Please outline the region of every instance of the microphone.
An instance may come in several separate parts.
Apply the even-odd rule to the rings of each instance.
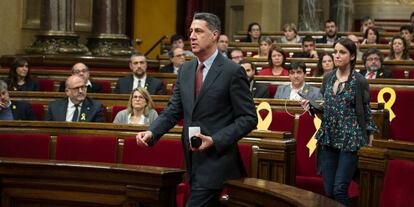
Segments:
[[[202,143],[202,142],[201,138],[200,138],[196,136],[192,136],[190,139],[190,143],[192,148],[199,148]]]

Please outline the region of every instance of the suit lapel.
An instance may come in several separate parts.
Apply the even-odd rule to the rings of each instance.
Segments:
[[[83,101],[79,117],[79,122],[86,122],[88,120],[90,113],[89,113],[91,109],[91,103],[88,98],[84,98],[86,99]]]
[[[68,105],[69,98],[67,96],[63,101],[63,106],[62,104],[63,109],[62,111],[66,112],[64,113],[58,113],[59,118],[57,119],[59,120],[66,121],[66,117]]]
[[[223,64],[223,56],[221,55],[217,55],[207,75],[200,91],[200,93],[195,102],[194,106],[195,108],[201,98],[206,94],[210,87],[214,82],[220,73],[222,72],[221,67]],[[195,78],[195,74],[193,77]],[[194,87],[192,87],[193,89],[194,91]],[[194,85],[194,80],[193,83]]]

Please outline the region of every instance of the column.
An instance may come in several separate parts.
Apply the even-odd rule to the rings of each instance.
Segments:
[[[75,0],[41,0],[40,34],[36,36],[35,42],[25,50],[30,54],[89,54],[89,51],[87,47],[79,43],[79,36],[74,33],[74,22]]]
[[[100,56],[127,56],[131,55],[135,48],[132,47],[130,39],[125,35],[126,9],[126,0],[93,0],[93,22],[92,35],[88,39],[88,43],[87,45],[93,55]]]
[[[319,31],[323,29],[323,25],[324,21],[323,17],[322,0],[300,0],[299,7],[299,30],[302,31]]]
[[[354,16],[354,9],[353,0],[330,0],[330,18],[336,21],[338,27],[338,31],[353,31],[353,26],[352,28]]]

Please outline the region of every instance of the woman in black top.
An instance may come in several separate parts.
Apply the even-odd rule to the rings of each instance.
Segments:
[[[27,60],[26,60],[22,58],[16,58],[12,64],[10,68],[9,75],[7,81],[8,89],[11,91],[37,91],[39,90],[37,82],[32,79],[31,78]]]

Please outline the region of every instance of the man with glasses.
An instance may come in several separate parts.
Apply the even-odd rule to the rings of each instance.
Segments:
[[[56,121],[79,122],[104,122],[104,118],[102,110],[102,104],[99,102],[87,97],[86,85],[86,81],[81,77],[77,75],[72,75],[66,80],[65,85],[65,92],[67,97],[59,100],[53,101],[48,104],[48,111],[46,119],[48,121]]]
[[[152,95],[163,95],[163,84],[162,80],[152,77],[147,76],[147,60],[145,56],[141,54],[133,54],[130,58],[129,66],[132,72],[133,73],[125,77],[119,78],[116,84],[115,93],[130,94],[132,90],[138,87],[144,88]]]
[[[95,82],[90,80],[90,75],[89,68],[83,63],[77,63],[72,66],[72,72],[71,70],[72,75],[78,75],[78,76],[83,78],[86,82],[87,90],[87,92],[92,93],[103,93],[103,89],[102,86],[99,82]],[[65,82],[63,81],[60,83],[59,92],[64,92],[65,90]]]
[[[382,68],[384,59],[382,52],[375,48],[368,48],[370,49],[366,50],[362,57],[362,60],[366,70],[363,70],[359,72],[367,79],[386,78],[392,78],[392,75],[393,76],[391,72]]]
[[[168,54],[171,63],[165,66],[160,69],[160,72],[167,73],[172,73],[177,74],[178,72],[178,70],[185,61],[185,55],[183,49],[179,48],[174,48],[170,50]]]

